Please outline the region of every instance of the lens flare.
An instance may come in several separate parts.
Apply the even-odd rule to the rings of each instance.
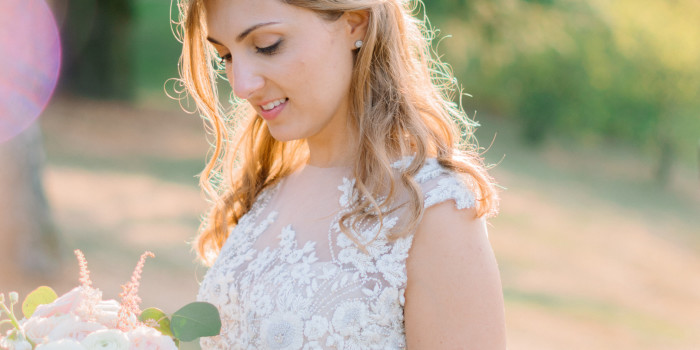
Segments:
[[[61,60],[61,47],[59,33],[54,16],[44,0],[2,0],[0,7],[0,142],[6,141],[20,133],[35,121],[45,108],[56,86]]]

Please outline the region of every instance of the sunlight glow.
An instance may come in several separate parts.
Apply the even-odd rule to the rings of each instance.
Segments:
[[[61,46],[58,28],[52,12],[43,0],[4,0],[0,6],[0,46],[2,53],[0,57],[0,142],[7,141],[20,133],[35,121],[45,108],[52,95],[57,82],[61,59]]]

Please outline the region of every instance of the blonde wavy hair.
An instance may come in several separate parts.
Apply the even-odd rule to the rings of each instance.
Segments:
[[[409,221],[403,230],[392,233],[393,238],[409,234],[421,220],[423,213],[423,198],[420,188],[413,178],[428,157],[435,157],[444,168],[464,176],[477,197],[476,217],[491,216],[497,212],[498,196],[494,182],[488,173],[473,135],[475,125],[453,99],[462,95],[450,68],[435,56],[430,46],[435,34],[426,18],[417,18],[423,5],[421,1],[393,0],[278,0],[285,3],[314,11],[328,21],[337,20],[345,11],[366,10],[369,14],[367,31],[363,47],[356,52],[350,92],[349,118],[357,131],[359,146],[354,166],[355,187],[359,193],[351,211],[340,219],[342,231],[364,250],[364,245],[352,233],[352,228],[367,219],[380,219],[392,210],[400,192],[408,193],[407,210]],[[231,230],[250,209],[261,191],[277,182],[305,163],[308,155],[304,140],[281,142],[272,137],[265,123],[245,101],[233,98],[233,108],[227,113],[219,102],[216,85],[218,75],[215,49],[207,42],[205,0],[178,0],[180,13],[178,34],[183,44],[179,81],[205,120],[205,126],[212,138],[212,151],[200,176],[200,185],[210,198],[212,206],[194,243],[199,256],[207,265],[217,256]],[[397,172],[390,164],[407,155],[413,155],[411,164]]]

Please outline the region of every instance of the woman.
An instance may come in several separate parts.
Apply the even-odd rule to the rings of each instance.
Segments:
[[[195,243],[201,259],[212,264],[201,285],[199,299],[217,305],[224,325],[219,336],[201,340],[203,348],[241,349],[505,349],[502,291],[496,263],[486,235],[485,218],[497,210],[497,194],[474,145],[459,143],[473,135],[463,111],[449,100],[454,81],[441,64],[430,57],[426,26],[409,14],[418,3],[396,0],[181,0],[183,38],[182,81],[215,136],[214,151],[200,182],[212,197],[213,207]],[[233,113],[225,113],[218,104],[215,69],[223,66],[235,97]]]

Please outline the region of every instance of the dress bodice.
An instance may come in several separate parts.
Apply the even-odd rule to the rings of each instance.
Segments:
[[[389,233],[405,220],[401,210],[393,211],[380,222],[364,222],[353,234],[364,243],[369,242],[364,252],[340,230],[338,222],[341,216],[348,211],[357,193],[348,170],[343,168],[326,169],[307,166],[262,192],[252,207],[232,230],[213,265],[208,271],[200,287],[198,300],[210,302],[219,308],[222,324],[220,336],[201,339],[202,349],[400,349],[405,348],[403,308],[407,277],[405,264],[413,238],[412,233],[395,240],[389,239]],[[414,179],[422,189],[426,208],[443,201],[453,200],[459,210],[474,206],[474,196],[462,178],[441,167],[435,159],[428,159]],[[409,164],[410,158],[394,163],[395,169]]]

